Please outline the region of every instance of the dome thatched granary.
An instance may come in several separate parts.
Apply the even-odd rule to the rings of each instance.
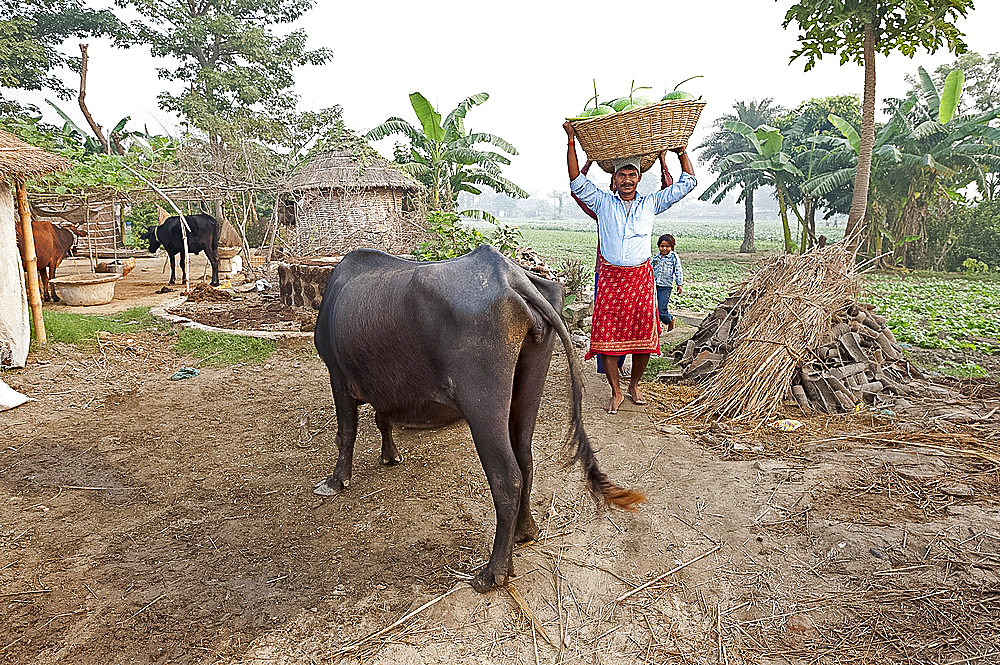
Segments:
[[[367,247],[395,253],[409,251],[424,231],[404,208],[404,201],[410,201],[423,190],[423,186],[412,177],[380,158],[372,158],[363,163],[349,151],[322,153],[300,166],[291,176],[283,189],[279,204],[279,218],[286,224],[295,224],[293,250],[300,255],[339,255],[358,247]]]
[[[6,132],[0,130],[0,367],[23,367],[27,356],[29,340],[28,305],[20,255],[16,242],[15,225],[20,224],[15,196],[16,190],[24,187],[26,180],[68,168],[68,162],[63,158],[26,143]],[[40,302],[36,302],[38,314],[40,320]]]

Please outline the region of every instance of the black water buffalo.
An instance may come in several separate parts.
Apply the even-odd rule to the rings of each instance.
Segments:
[[[466,419],[492,494],[498,524],[488,565],[470,582],[479,593],[504,585],[511,573],[512,546],[534,539],[539,531],[529,509],[532,474],[531,440],[556,337],[562,342],[571,370],[572,407],[571,428],[567,438],[574,458],[581,463],[592,494],[607,503],[631,510],[644,496],[616,486],[600,471],[582,425],[581,402],[582,393],[581,364],[558,312],[563,307],[562,285],[530,274],[487,245],[462,257],[442,262],[418,263],[371,250],[352,250],[333,271],[323,298],[315,331],[315,344],[328,369],[336,408],[338,459],[333,474],[314,488],[318,494],[335,494],[349,485],[360,403],[371,403],[382,439],[381,462],[392,465],[403,461],[392,439],[392,423],[427,428]]]
[[[189,253],[194,254],[204,251],[212,267],[212,275],[211,286],[219,285],[218,267],[218,252],[220,233],[220,225],[214,217],[208,214],[199,213],[183,216],[187,223],[187,236]],[[183,242],[179,215],[166,218],[160,226],[149,228],[147,232],[150,253],[155,253],[161,245],[168,252],[171,269],[169,284],[175,284],[175,255],[181,254],[182,281],[186,281],[186,267],[183,257]]]

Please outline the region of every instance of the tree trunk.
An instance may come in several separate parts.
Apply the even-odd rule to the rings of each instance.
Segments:
[[[851,248],[856,250],[861,243],[861,237],[864,232],[863,222],[867,205],[875,130],[874,118],[876,79],[874,51],[875,38],[873,24],[866,24],[863,33],[864,67],[865,76],[861,131],[859,153],[852,200],[845,236]]]
[[[739,250],[740,253],[755,253],[755,247],[754,234],[755,236],[753,205],[754,197],[754,190],[748,187],[744,192],[745,215],[744,234],[744,238],[741,246]]]
[[[81,53],[80,87],[78,98],[78,102],[82,112],[89,125],[104,148],[105,153],[111,154],[110,144],[103,134],[101,126],[96,123],[88,109],[85,102],[86,90],[86,81],[88,65],[88,45],[82,43],[79,45]]]
[[[795,246],[792,240],[787,210],[787,201],[783,187],[777,186],[778,199],[780,215],[782,221],[784,244],[784,250],[786,254],[790,254],[794,252]]]

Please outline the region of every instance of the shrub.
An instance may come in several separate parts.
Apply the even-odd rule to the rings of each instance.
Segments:
[[[490,244],[503,254],[513,258],[521,238],[520,230],[515,226],[497,225],[493,233],[489,238],[473,227],[460,224],[458,213],[441,211],[432,211],[427,214],[431,239],[419,244],[412,254],[416,259],[422,261],[444,260],[461,256],[472,251],[482,244]]]
[[[989,273],[989,266],[982,262],[972,258],[967,258],[962,263],[962,268],[963,272],[970,274]]]
[[[984,201],[975,205],[963,208],[953,208],[950,212],[934,215],[928,222],[929,244],[931,248],[931,255],[940,257],[933,268],[951,271],[963,270],[968,259],[987,266],[1000,266],[1000,201]]]

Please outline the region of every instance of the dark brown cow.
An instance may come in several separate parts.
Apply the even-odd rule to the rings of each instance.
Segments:
[[[32,220],[32,229],[40,290],[43,301],[58,300],[53,286],[50,289],[50,280],[55,277],[56,269],[72,248],[76,236],[83,236],[87,233],[74,227],[67,227],[55,226],[49,222]],[[24,265],[23,240],[20,224],[15,224],[17,246],[21,249],[22,265]]]

